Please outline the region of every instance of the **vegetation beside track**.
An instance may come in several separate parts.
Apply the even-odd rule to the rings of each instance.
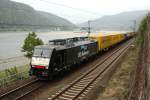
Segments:
[[[23,65],[25,66],[15,67],[15,66],[12,68],[1,71],[0,72],[0,78],[6,77],[11,75],[16,74],[19,72],[29,71],[27,70],[29,70],[29,66],[28,68],[29,65]]]
[[[29,65],[24,65],[26,66],[18,67],[14,67],[9,69],[3,70],[5,71],[0,71],[0,86],[2,86],[10,84],[13,82],[17,82],[15,81],[25,79],[29,77],[28,73],[29,69],[29,66],[28,68]]]
[[[100,94],[100,96],[96,99],[99,100],[126,100],[128,99],[128,95],[130,91],[130,81],[132,81],[132,77],[131,77],[134,72],[135,72],[136,66],[138,55],[139,50],[142,39],[141,37],[138,37],[136,42],[134,43],[134,47],[131,48],[128,54],[124,57],[122,62],[118,65],[118,69],[117,69],[115,74],[112,77],[107,86],[104,90],[102,94]]]
[[[98,99],[103,100],[147,100],[146,98],[147,92],[147,88],[146,84],[148,84],[147,81],[147,69],[146,65],[148,65],[146,61],[148,53],[148,39],[149,39],[147,34],[149,33],[148,22],[148,17],[145,17],[142,21],[139,28],[138,33],[135,39],[136,40],[134,44],[135,44],[134,50],[133,48],[130,52],[131,53],[128,53],[123,60],[123,61],[120,66],[115,73],[109,83],[107,89],[106,87],[103,93],[102,93]]]
[[[127,100],[150,100],[149,90],[150,88],[150,74],[149,76],[150,68],[149,69],[150,62],[149,64],[150,56],[150,51],[149,53],[150,49],[150,15],[149,13],[141,23],[141,25],[139,29],[140,34],[139,34],[143,39],[143,40],[140,51],[139,55],[138,62],[137,66],[134,80],[131,92],[130,91],[129,99]]]

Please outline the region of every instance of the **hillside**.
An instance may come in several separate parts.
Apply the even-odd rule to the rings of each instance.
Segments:
[[[51,26],[63,26],[63,28],[68,27],[68,26],[73,27],[74,25],[70,22],[67,20],[57,16],[53,14],[48,13],[40,11],[37,11],[35,10],[31,7],[27,5],[21,3],[13,2],[9,0],[0,0],[0,19],[1,27],[10,28],[15,26],[11,24],[14,24],[19,27],[28,28],[45,28],[45,25],[48,29],[50,25]],[[44,27],[41,27],[42,26]]]
[[[116,30],[118,31],[123,30],[127,31],[129,30],[133,30],[134,22],[135,19],[136,21],[136,30],[138,27],[140,22],[143,18],[149,11],[133,11],[129,12],[125,12],[121,13],[115,15],[105,16],[102,17],[92,21],[91,23],[91,27],[92,25],[93,29],[102,30]],[[83,27],[87,27],[87,22],[80,24],[79,26]]]

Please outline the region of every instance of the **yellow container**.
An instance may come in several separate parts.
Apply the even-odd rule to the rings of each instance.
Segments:
[[[104,33],[100,33],[98,34],[90,35],[90,39],[92,39],[97,40],[98,44],[98,49],[99,51],[102,50],[109,48],[114,45],[118,43],[124,39],[124,37],[125,39],[124,34],[118,33],[106,33],[108,34]]]

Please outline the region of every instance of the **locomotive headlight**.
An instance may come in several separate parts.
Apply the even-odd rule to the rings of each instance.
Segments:
[[[47,70],[49,65],[50,59],[48,58],[42,58],[36,57],[32,57],[31,65],[32,63],[32,65],[36,65],[45,66],[46,68]]]
[[[36,67],[32,65],[32,68]]]
[[[46,69],[48,69],[48,66],[45,66]]]

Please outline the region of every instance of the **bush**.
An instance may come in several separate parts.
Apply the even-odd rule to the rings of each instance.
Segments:
[[[31,57],[33,53],[34,46],[41,45],[43,45],[43,41],[41,39],[37,38],[37,34],[36,36],[35,32],[32,32],[31,34],[30,32],[24,41],[24,43],[22,47],[22,52],[25,52],[25,56],[29,58],[31,58]]]
[[[16,67],[12,67],[14,68],[6,69],[5,72],[6,76],[8,77],[9,81],[14,80],[20,79],[18,78],[21,76],[18,75],[18,71]]]
[[[16,67],[8,69],[5,70],[6,76],[10,76],[18,73],[18,71]]]

